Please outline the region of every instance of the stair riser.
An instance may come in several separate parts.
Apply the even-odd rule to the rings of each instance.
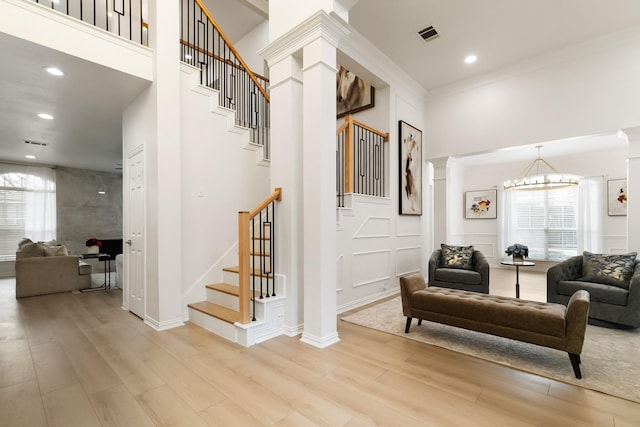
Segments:
[[[206,329],[213,333],[233,342],[237,342],[237,331],[235,325],[205,314],[197,310],[189,308],[189,320],[193,323]]]
[[[237,296],[228,294],[228,293],[218,291],[214,289],[207,288],[206,291],[208,301],[222,306],[226,307],[235,311],[239,311],[239,301]]]

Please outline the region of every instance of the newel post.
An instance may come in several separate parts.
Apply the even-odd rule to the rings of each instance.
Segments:
[[[250,216],[250,212],[239,212],[238,217],[238,235],[239,239],[238,244],[239,274],[239,305],[240,323],[245,324],[250,323],[250,280],[249,276],[250,260],[250,235],[249,230]]]
[[[346,115],[345,122],[347,125],[345,132],[344,175],[345,194],[348,193],[353,193],[354,189],[354,173],[353,166],[354,162],[353,158],[354,146],[354,130],[353,115]]]

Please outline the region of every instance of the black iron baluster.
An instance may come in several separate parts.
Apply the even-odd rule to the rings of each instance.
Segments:
[[[250,296],[252,303],[252,321],[256,321],[256,306],[255,295],[256,287],[255,283],[256,279],[255,274],[250,276],[252,277],[251,284],[252,282],[251,291],[251,296]],[[250,235],[251,247],[250,253],[254,253],[255,243],[255,216],[251,222],[251,229],[249,235]],[[251,270],[255,272],[255,256],[252,256],[251,266]]]

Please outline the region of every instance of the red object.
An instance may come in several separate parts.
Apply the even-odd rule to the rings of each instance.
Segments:
[[[87,240],[85,244],[87,246],[99,246],[99,248],[102,244],[102,242],[96,238],[91,238]]]

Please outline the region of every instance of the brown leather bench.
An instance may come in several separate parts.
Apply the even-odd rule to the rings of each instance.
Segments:
[[[530,301],[454,289],[435,287],[428,287],[420,273],[400,278],[403,313],[407,318],[405,332],[409,334],[412,318],[417,318],[419,325],[426,320],[499,336],[568,352],[576,378],[581,378],[580,359],[587,323],[589,307],[589,292],[582,290],[575,292],[566,307],[560,304]]]

